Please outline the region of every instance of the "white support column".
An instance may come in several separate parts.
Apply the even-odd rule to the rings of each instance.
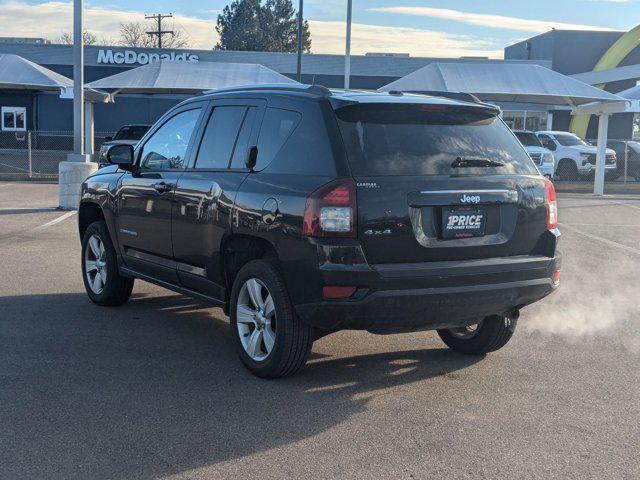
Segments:
[[[598,125],[598,130],[597,149],[595,177],[594,186],[594,194],[600,196],[604,195],[605,168],[606,160],[606,154],[608,131],[609,114],[600,114],[598,117],[599,120]]]
[[[546,128],[548,131],[552,131],[553,129],[553,112],[548,112],[547,119]]]
[[[85,106],[84,131],[84,137],[85,149],[84,153],[90,156],[91,161],[95,152],[94,135],[94,104],[90,102],[85,102]]]

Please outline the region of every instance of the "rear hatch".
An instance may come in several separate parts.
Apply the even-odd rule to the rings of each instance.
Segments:
[[[335,109],[351,171],[357,184],[358,237],[370,264],[463,260],[522,255],[538,254],[547,227],[546,186],[531,159],[512,133],[497,115],[497,110],[480,104],[380,103],[358,103]]]

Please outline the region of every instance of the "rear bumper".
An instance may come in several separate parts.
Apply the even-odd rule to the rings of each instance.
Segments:
[[[325,285],[358,285],[359,289],[351,299],[326,301],[296,305],[297,314],[305,321],[316,327],[330,330],[353,329],[368,330],[375,333],[394,333],[461,326],[493,314],[507,314],[539,300],[553,292],[557,286],[553,281],[553,273],[561,268],[561,257],[559,253],[555,258],[540,256],[525,256],[453,262],[434,262],[419,264],[385,265],[371,266],[366,272],[361,268],[356,270],[322,271]]]

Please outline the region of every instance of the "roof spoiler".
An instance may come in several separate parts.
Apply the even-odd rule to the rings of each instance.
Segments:
[[[247,91],[274,90],[300,92],[306,92],[323,96],[332,96],[332,92],[326,87],[319,85],[289,84],[259,84],[253,85],[227,87],[203,92],[203,95],[219,93],[225,93]]]
[[[438,91],[433,90],[407,91],[392,91],[387,92],[392,95],[402,95],[403,93],[414,94],[418,94],[446,98],[454,100],[477,104],[487,108],[494,110],[499,114],[501,110],[498,106],[484,102],[474,95],[470,93],[462,92]]]

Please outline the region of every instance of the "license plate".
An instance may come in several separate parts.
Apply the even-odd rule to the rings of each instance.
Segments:
[[[480,209],[462,208],[444,208],[442,214],[443,224],[442,233],[443,238],[466,238],[483,236],[485,231],[486,216],[486,212]]]

